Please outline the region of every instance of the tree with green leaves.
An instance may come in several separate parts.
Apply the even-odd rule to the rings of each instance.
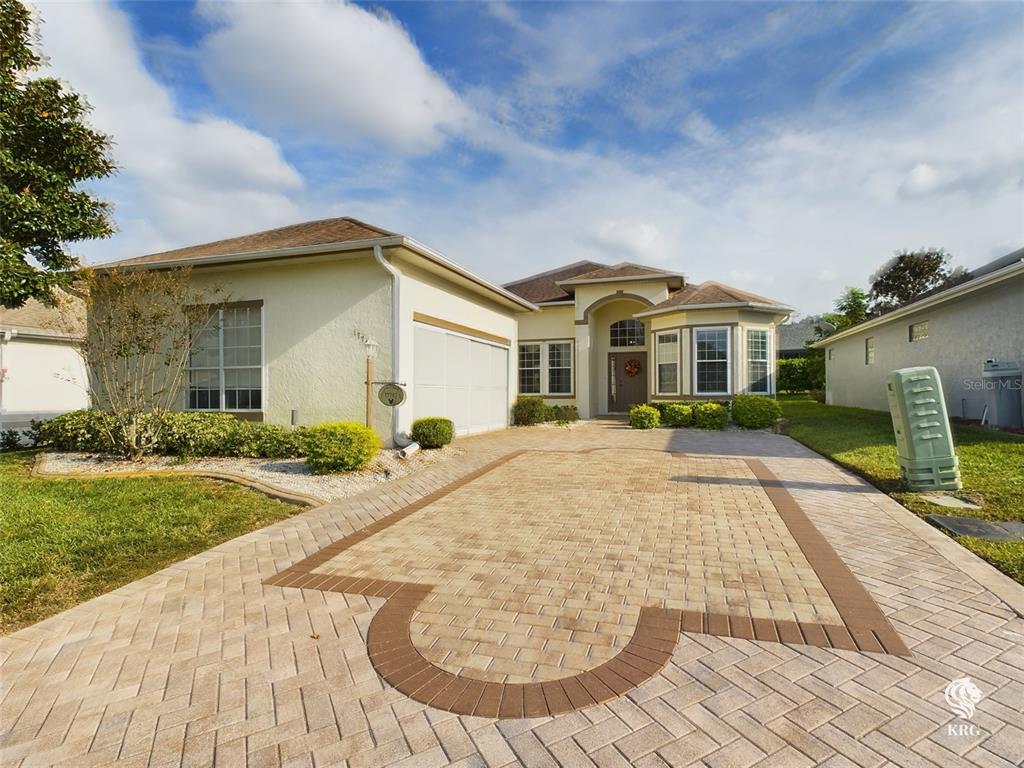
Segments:
[[[823,322],[815,327],[815,331],[819,339],[846,329],[867,319],[868,313],[868,296],[866,292],[856,287],[848,286],[834,303],[834,311],[822,315]]]
[[[919,298],[927,292],[953,285],[960,281],[966,273],[962,268],[949,269],[950,254],[940,248],[928,248],[915,251],[900,250],[871,276],[870,314],[877,315],[896,309]]]
[[[80,182],[110,176],[116,168],[109,154],[111,138],[92,129],[85,120],[90,108],[82,96],[68,89],[55,78],[33,76],[43,62],[34,48],[33,14],[18,0],[0,0],[0,222],[0,305],[18,307],[31,297],[52,303],[55,289],[70,284],[80,262],[67,249],[67,243],[112,235],[109,204],[79,188]]]

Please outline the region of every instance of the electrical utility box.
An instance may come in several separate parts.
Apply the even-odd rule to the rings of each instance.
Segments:
[[[1016,362],[993,360],[985,360],[982,376],[985,387],[988,410],[988,422],[991,426],[1003,428],[1020,428],[1024,423],[1022,417],[1022,370]]]
[[[898,451],[901,475],[912,491],[939,490],[956,490],[962,487],[958,462],[954,449],[940,377],[935,367],[911,367],[890,372],[887,382],[887,391]]]

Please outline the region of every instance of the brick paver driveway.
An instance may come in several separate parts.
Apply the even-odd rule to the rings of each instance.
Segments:
[[[328,505],[230,542],[2,640],[1,765],[493,765],[753,765],[1017,765],[1023,760],[1024,624],[1012,610],[936,547],[932,535],[895,502],[784,437],[759,433],[633,432],[616,425],[588,424],[572,429],[520,429],[461,440],[466,455],[337,505]],[[969,676],[982,696],[971,719],[956,716],[943,696],[948,682]]]

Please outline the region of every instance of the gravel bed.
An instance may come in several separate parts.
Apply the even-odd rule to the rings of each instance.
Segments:
[[[38,471],[46,474],[85,474],[159,471],[215,471],[242,475],[287,490],[310,496],[328,502],[355,495],[382,483],[408,475],[420,469],[464,454],[464,450],[452,444],[441,449],[418,451],[408,459],[400,458],[397,450],[385,449],[364,469],[354,472],[314,476],[302,459],[270,460],[266,459],[209,457],[183,461],[176,457],[149,457],[137,462],[127,461],[117,457],[78,453],[46,453]]]

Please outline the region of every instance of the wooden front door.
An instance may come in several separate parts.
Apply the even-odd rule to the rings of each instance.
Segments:
[[[641,351],[609,352],[608,409],[611,413],[627,412],[632,405],[647,402],[647,352]]]

